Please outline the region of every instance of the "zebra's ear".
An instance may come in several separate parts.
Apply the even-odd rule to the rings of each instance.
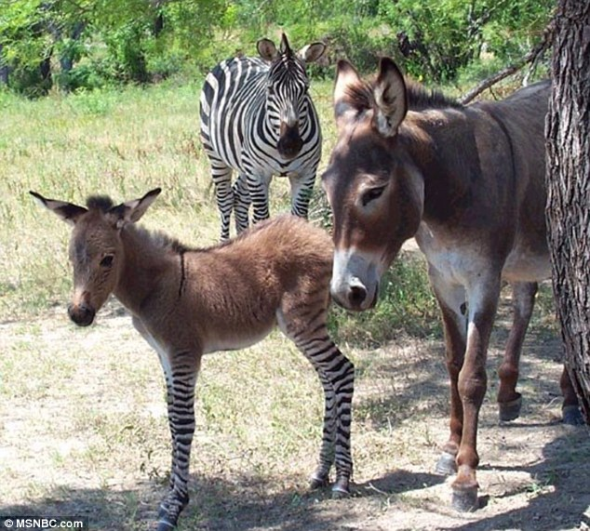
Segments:
[[[396,136],[399,126],[405,117],[407,110],[407,92],[403,75],[394,61],[386,57],[380,59],[378,75],[374,87],[374,94],[376,109],[375,118],[377,130],[385,137]]]
[[[268,62],[272,62],[277,57],[279,53],[273,41],[267,38],[263,38],[257,41],[257,49],[259,54],[261,58]]]
[[[321,42],[315,42],[305,46],[297,52],[297,57],[307,64],[312,63],[318,60],[324,53],[326,49],[326,45]]]

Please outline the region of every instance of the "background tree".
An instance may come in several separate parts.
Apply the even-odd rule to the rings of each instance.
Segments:
[[[556,21],[556,30],[552,63],[553,88],[547,122],[548,166],[547,170],[548,188],[547,214],[553,273],[553,284],[565,348],[566,366],[578,394],[586,421],[590,421],[590,136],[590,3],[573,0],[560,0]]]

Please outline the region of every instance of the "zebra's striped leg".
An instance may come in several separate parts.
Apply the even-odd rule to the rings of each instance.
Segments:
[[[250,198],[253,205],[253,222],[254,224],[265,219],[269,218],[269,208],[268,204],[269,200],[269,187],[271,176],[256,176],[248,175],[247,182],[250,193]]]
[[[249,227],[249,209],[251,202],[250,195],[247,182],[247,178],[245,174],[240,174],[232,188],[233,192],[236,231],[238,234]]]
[[[234,201],[234,197],[231,182],[231,169],[221,161],[211,158],[212,178],[214,185],[217,204],[221,220],[221,240],[225,240],[229,239],[230,223],[230,219]]]
[[[306,173],[301,175],[297,174],[293,174],[289,175],[289,178],[291,190],[291,214],[307,219],[308,215],[309,204],[311,199],[315,182],[316,172],[315,166],[310,173]]]
[[[168,418],[172,441],[172,463],[170,489],[160,506],[158,531],[168,531],[176,526],[179,515],[189,502],[188,487],[190,455],[195,426],[194,406],[195,394],[195,387],[198,369],[195,365],[195,358],[189,351],[186,354],[175,359],[177,365],[171,368],[171,383],[168,389]]]

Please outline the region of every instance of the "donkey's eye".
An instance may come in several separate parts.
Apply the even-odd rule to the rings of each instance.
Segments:
[[[100,265],[101,267],[108,268],[112,267],[114,259],[114,255],[107,255],[102,258]]]
[[[382,195],[384,190],[385,190],[386,186],[380,186],[378,187],[374,187],[369,189],[362,194],[361,202],[362,201],[362,206],[366,206],[368,203],[377,199]]]

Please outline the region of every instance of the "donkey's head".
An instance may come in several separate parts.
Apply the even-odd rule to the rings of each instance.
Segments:
[[[289,160],[295,158],[299,153],[303,145],[301,130],[305,128],[305,120],[309,117],[308,107],[310,103],[307,95],[309,87],[309,81],[306,71],[306,64],[318,60],[323,54],[326,47],[322,42],[316,42],[305,46],[298,52],[293,52],[286,37],[283,33],[279,50],[270,39],[262,39],[258,41],[257,48],[261,57],[270,64],[267,82],[266,109],[271,126],[278,134],[278,142],[277,149],[282,158]]]
[[[404,78],[392,59],[383,58],[380,62],[377,78],[372,84],[365,83],[347,61],[339,61],[334,94],[334,107],[338,133],[337,143],[331,155],[329,165],[322,177],[322,184],[333,212],[335,253],[331,289],[334,300],[350,310],[365,310],[374,306],[377,300],[380,278],[400,250],[402,243],[416,233],[421,219],[424,195],[422,178],[414,166],[397,132],[407,113],[407,96]]]
[[[161,191],[158,187],[141,198],[114,206],[110,198],[98,196],[90,197],[87,201],[87,206],[83,207],[70,203],[46,198],[35,192],[30,192],[41,204],[73,226],[69,249],[69,257],[73,266],[74,278],[74,290],[71,302],[68,307],[68,313],[73,322],[81,326],[88,326],[92,323],[96,314],[116,287],[124,264],[124,252],[121,236],[121,230],[126,224],[138,221]]]

